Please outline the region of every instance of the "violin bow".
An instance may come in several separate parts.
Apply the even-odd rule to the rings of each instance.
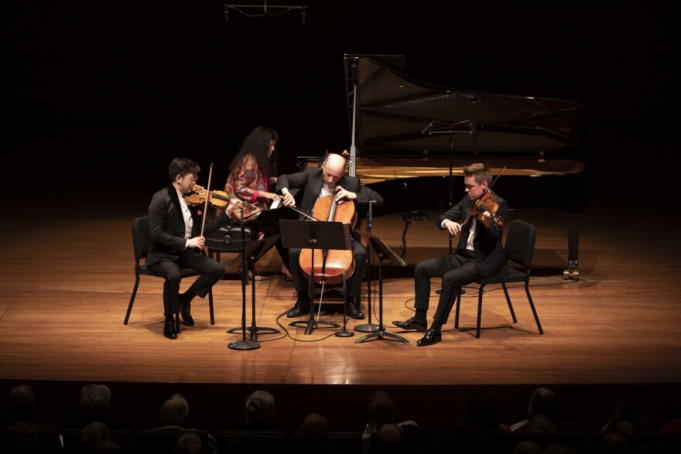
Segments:
[[[206,221],[206,215],[208,208],[208,204],[210,196],[210,190],[213,168],[213,163],[211,163],[210,166],[208,182],[206,189],[206,199],[204,203],[204,209],[202,221],[201,234],[199,235],[204,236],[204,232]]]

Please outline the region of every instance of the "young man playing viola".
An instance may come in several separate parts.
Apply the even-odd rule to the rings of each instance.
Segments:
[[[177,331],[172,317],[179,311],[183,321],[188,326],[193,326],[194,322],[190,312],[192,299],[196,296],[204,298],[212,286],[224,276],[226,270],[224,265],[206,256],[203,252],[205,236],[230,222],[230,215],[241,203],[236,199],[231,199],[224,213],[205,224],[202,236],[202,220],[199,206],[190,207],[184,199],[185,195],[191,194],[197,180],[200,166],[191,160],[184,158],[176,158],[169,165],[169,175],[172,183],[154,194],[148,208],[151,242],[147,258],[147,265],[157,274],[165,278],[163,295],[165,319],[164,328],[164,337],[171,339],[177,339]],[[180,295],[181,268],[190,268],[202,274],[185,293]]]
[[[476,163],[463,168],[466,197],[438,218],[436,222],[439,230],[447,230],[451,236],[459,235],[459,240],[454,254],[423,261],[416,266],[414,274],[415,280],[415,316],[405,321],[393,321],[394,325],[403,329],[425,332],[424,337],[417,341],[417,346],[427,346],[441,341],[441,327],[446,324],[459,290],[479,277],[485,277],[497,274],[508,265],[502,244],[503,224],[508,215],[508,203],[491,191],[492,177],[491,171],[486,164]],[[427,313],[429,306],[430,280],[435,277],[442,277],[442,287],[437,308],[430,329],[427,329]],[[480,199],[488,199],[493,202],[496,209],[495,213],[485,210]]]
[[[309,167],[305,171],[293,174],[283,175],[278,178],[277,190],[282,195],[284,206],[295,206],[295,199],[288,189],[300,189],[303,193],[300,210],[311,215],[318,198],[333,194],[336,201],[344,200],[353,203],[374,203],[380,206],[383,202],[383,198],[375,191],[362,184],[359,178],[345,175],[346,160],[339,154],[329,154],[321,167]],[[349,316],[354,319],[363,319],[364,315],[359,308],[360,304],[361,284],[365,274],[367,257],[366,250],[356,237],[353,241],[353,256],[355,263],[355,269],[352,275],[347,281],[346,309]],[[300,265],[299,260],[301,249],[291,249],[288,251],[290,268],[298,298],[293,308],[287,312],[287,318],[295,318],[309,313],[312,307],[311,301],[308,292],[309,284]],[[300,219],[306,218],[301,214]]]

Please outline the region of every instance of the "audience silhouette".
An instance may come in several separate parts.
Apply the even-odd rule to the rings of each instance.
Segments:
[[[276,426],[275,422],[277,414],[277,409],[275,399],[267,390],[256,390],[247,397],[245,404],[245,409],[244,428],[247,430],[275,430]]]
[[[416,443],[418,424],[412,420],[407,420],[399,423],[395,423],[396,407],[392,395],[386,390],[380,389],[370,394],[366,399],[367,409],[367,420],[363,435],[363,453],[375,452],[378,432],[385,424],[395,424],[401,428],[406,441],[405,443],[410,446]]]
[[[219,423],[206,430],[192,429],[189,423],[189,403],[182,394],[172,394],[163,403],[160,410],[161,426],[138,433],[128,429],[111,416],[111,390],[103,384],[86,384],[81,388],[78,400],[72,407],[80,410],[80,418],[67,424],[57,418],[50,422],[35,421],[36,399],[32,386],[20,384],[10,388],[0,433],[0,453],[81,453],[151,454],[147,449],[142,449],[142,436],[149,432],[173,432],[173,437],[162,452],[170,453],[215,454],[222,453],[343,454],[361,451],[366,454],[503,453],[514,454],[662,454],[678,451],[678,435],[681,430],[681,418],[666,419],[666,423],[656,425],[637,400],[627,397],[616,399],[609,411],[607,421],[599,430],[596,413],[586,424],[575,405],[567,407],[582,423],[577,430],[564,432],[563,427],[576,428],[576,424],[562,418],[563,409],[555,391],[545,387],[535,388],[529,399],[526,419],[508,427],[501,422],[505,402],[492,386],[475,386],[458,411],[439,412],[421,426],[410,420],[396,423],[396,407],[391,393],[380,388],[366,397],[366,424],[363,432],[355,431],[356,444],[352,446],[353,432],[335,432],[330,429],[326,418],[319,413],[308,413],[293,437],[295,428],[282,429],[277,425],[278,409],[274,396],[266,390],[259,389],[246,396],[243,409],[243,422],[210,433]],[[44,427],[51,429],[52,438],[46,445],[40,437]],[[211,416],[201,415],[201,421],[208,421]],[[665,420],[655,413],[653,421]],[[64,416],[70,419],[71,412],[65,411]],[[63,448],[58,435],[64,436]]]
[[[309,413],[301,423],[302,443],[299,449],[295,450],[301,454],[331,454],[329,439],[329,429],[327,421],[323,416],[317,413]]]
[[[34,391],[30,385],[24,384],[20,384],[11,388],[8,395],[8,401],[9,415],[3,426],[8,427],[8,436],[16,440],[16,445],[25,445],[23,449],[29,449],[33,442],[37,443],[40,449],[43,454],[58,452],[61,448],[61,444],[58,432],[54,425],[43,421],[39,421],[35,419],[36,403],[36,399]]]
[[[154,432],[171,434],[186,433],[192,433],[196,434],[202,430],[187,427],[189,416],[189,404],[184,395],[180,394],[174,394],[165,400],[161,407],[160,418],[163,425],[149,430],[149,432]],[[217,441],[211,434],[207,434],[207,445],[203,448],[210,454],[217,454]],[[178,435],[178,440],[181,436],[182,435]]]

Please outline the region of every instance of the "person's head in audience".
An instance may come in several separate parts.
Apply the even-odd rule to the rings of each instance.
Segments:
[[[489,387],[479,387],[472,392],[465,404],[466,416],[467,420],[483,429],[494,429],[499,428],[500,424],[503,407],[502,401],[494,390]]]
[[[120,447],[117,443],[112,440],[105,440],[96,445],[95,452],[98,454],[116,454],[120,451]]]
[[[24,421],[17,421],[10,426],[6,435],[6,440],[13,448],[16,452],[30,452],[34,445],[38,446],[38,429],[32,422]],[[27,449],[30,451],[16,451],[19,449]]]
[[[33,438],[37,439],[38,430],[35,424],[29,421],[17,421],[12,424],[9,428],[7,433],[8,437],[12,439],[25,438]]]
[[[247,429],[260,430],[269,430],[274,428],[277,409],[275,399],[268,391],[262,390],[256,390],[247,397],[245,404],[245,425]]]
[[[601,454],[630,454],[632,451],[632,446],[629,437],[622,433],[615,431],[611,431],[602,438],[600,445],[600,450]]]
[[[107,425],[102,422],[95,421],[87,425],[83,430],[81,437],[81,441],[82,451],[85,453],[96,453],[97,447],[101,442],[109,440],[109,434]]]
[[[533,441],[529,440],[522,440],[517,443],[514,448],[513,454],[542,454],[542,448],[538,444]]]
[[[109,417],[111,401],[111,394],[110,390],[106,385],[100,384],[86,384],[81,389],[79,399],[80,406],[85,422],[99,421],[100,422],[107,422]]]
[[[528,411],[531,416],[542,415],[555,422],[558,415],[559,399],[556,393],[551,389],[544,387],[540,387],[534,390],[530,398]]]
[[[199,436],[192,432],[188,432],[180,436],[173,450],[173,454],[200,454],[204,453],[204,449],[203,445]]]
[[[628,421],[634,424],[638,431],[641,432],[650,430],[650,426],[648,418],[645,412],[639,403],[635,400],[631,398],[622,398],[617,400],[611,408],[609,419],[604,428],[604,431],[609,431],[615,428],[617,424],[623,421]]]
[[[394,423],[395,407],[393,399],[390,393],[384,390],[377,390],[368,396],[367,401],[367,409],[368,415],[367,428],[373,431],[377,431],[379,429],[385,424],[390,423]]]
[[[35,395],[33,389],[29,385],[23,384],[12,387],[9,393],[9,402],[12,419],[26,421],[32,419],[35,412]]]
[[[42,454],[43,452],[40,447],[38,441],[32,438],[20,438],[7,443],[7,454]]]
[[[568,444],[564,443],[553,443],[544,450],[542,454],[580,454],[578,450],[572,446]]]
[[[376,446],[378,449],[378,453],[383,454],[400,454],[406,451],[406,438],[402,428],[396,424],[386,423],[379,428],[376,434]]]
[[[529,439],[537,444],[544,449],[550,445],[554,440],[557,430],[556,424],[550,419],[542,414],[538,414],[528,423],[527,434]]]
[[[630,421],[619,421],[611,430],[611,432],[616,432],[622,434],[630,440],[632,440],[639,435],[639,429],[635,424]]]
[[[328,447],[329,435],[329,430],[327,420],[319,414],[315,413],[308,414],[301,424],[301,428],[303,444],[304,449],[309,452],[312,451],[320,452],[324,450]]]
[[[189,411],[189,406],[187,401],[182,394],[172,394],[163,404],[161,408],[160,418],[164,425],[169,426],[174,426],[183,427],[184,423],[186,422]]]

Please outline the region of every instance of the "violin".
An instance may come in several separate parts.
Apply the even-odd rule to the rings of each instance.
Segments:
[[[205,188],[199,185],[194,185],[192,192],[184,197],[188,205],[196,206],[205,204],[208,192]],[[224,208],[228,206],[230,202],[230,197],[223,191],[211,190],[208,199],[208,203],[215,208]],[[246,202],[240,201],[244,206],[251,208],[253,207]]]
[[[503,226],[503,220],[497,218],[495,215],[500,206],[496,203],[496,196],[492,194],[490,190],[489,190],[479,198],[475,203],[471,211],[470,216],[475,218],[482,222],[484,213],[489,212],[494,222],[499,226]]]
[[[355,269],[355,265],[352,250],[315,250],[313,261],[312,249],[302,249],[299,259],[299,262],[305,276],[310,281],[314,275],[315,283],[321,283],[338,284],[343,282],[343,274],[346,280],[351,277]],[[350,225],[350,229],[354,228],[357,218],[354,202],[348,200],[342,201],[334,201],[335,195],[330,195],[318,199],[313,210],[315,221],[340,222]],[[314,261],[314,270],[311,268]]]

